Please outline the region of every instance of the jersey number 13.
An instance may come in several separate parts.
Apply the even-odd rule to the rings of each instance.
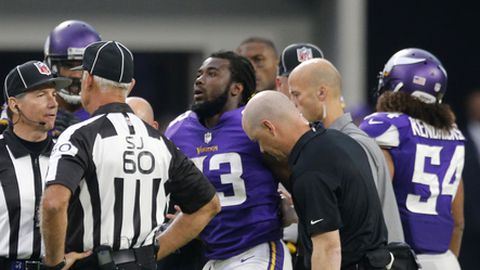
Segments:
[[[238,153],[233,152],[227,153],[216,154],[212,156],[209,161],[208,168],[209,171],[219,170],[221,164],[230,164],[230,172],[225,174],[220,174],[220,180],[222,184],[228,184],[232,185],[234,195],[230,196],[225,196],[224,192],[217,192],[220,202],[223,207],[230,206],[239,205],[246,201],[246,191],[244,179],[241,178],[243,172],[243,168],[241,160],[241,157]],[[192,162],[203,172],[204,172],[203,164],[206,156],[191,158]]]

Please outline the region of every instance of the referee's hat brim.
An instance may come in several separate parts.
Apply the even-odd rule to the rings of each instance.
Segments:
[[[69,86],[72,82],[72,80],[68,78],[60,77],[56,77],[54,78],[46,79],[38,82],[29,86],[25,91],[28,91],[35,88],[52,83],[54,84],[54,88],[57,90],[63,89]]]

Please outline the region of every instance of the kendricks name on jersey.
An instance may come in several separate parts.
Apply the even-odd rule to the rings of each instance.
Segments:
[[[446,140],[465,140],[463,135],[457,128],[453,128],[449,130],[444,130],[438,129],[418,119],[412,118],[413,117],[408,117],[411,124],[413,135],[425,138],[433,139]]]

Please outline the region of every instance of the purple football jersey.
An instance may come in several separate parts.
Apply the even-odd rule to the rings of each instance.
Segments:
[[[359,127],[375,139],[380,146],[389,150],[393,160],[395,170],[393,180],[394,189],[401,216],[406,242],[419,254],[434,254],[446,252],[450,244],[453,227],[453,218],[451,214],[451,205],[461,178],[464,161],[464,137],[457,127],[445,132],[422,121],[400,113],[376,113],[367,117]]]
[[[279,216],[279,204],[280,198],[277,191],[278,183],[262,162],[262,156],[258,144],[251,142],[241,127],[241,113],[244,107],[235,110],[224,113],[216,126],[210,129],[202,125],[194,112],[189,111],[178,117],[170,124],[165,133],[195,164],[215,186],[222,206],[221,212],[209,223],[200,236],[206,244],[206,255],[208,259],[224,259],[229,258],[261,243],[281,239],[281,222]]]
[[[83,108],[82,108],[78,109],[78,110],[74,112],[75,117],[79,119],[81,121],[82,121],[86,120],[90,118],[90,114]]]

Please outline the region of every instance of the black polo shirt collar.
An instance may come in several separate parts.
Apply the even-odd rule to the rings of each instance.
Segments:
[[[51,152],[53,145],[53,141],[49,134],[46,140],[49,141],[45,143],[45,147],[38,153],[34,153],[31,149],[27,148],[17,137],[13,132],[12,127],[8,127],[4,132],[3,135],[5,139],[6,143],[9,147],[9,149],[14,157],[15,158],[17,159],[31,154],[39,154],[47,156],[49,156]],[[40,143],[38,144],[46,142],[44,140],[43,142],[38,142]]]
[[[99,115],[104,114],[115,112],[128,113],[128,112],[133,113],[132,109],[125,103],[109,103],[99,107],[92,115],[92,117],[95,116]]]
[[[298,159],[300,154],[305,146],[307,145],[309,141],[318,136],[322,135],[326,130],[321,123],[317,122],[315,122],[310,124],[311,128],[312,129],[308,131],[300,137],[300,138],[294,146],[289,156],[288,161],[290,168],[294,168],[293,167],[296,163]]]

